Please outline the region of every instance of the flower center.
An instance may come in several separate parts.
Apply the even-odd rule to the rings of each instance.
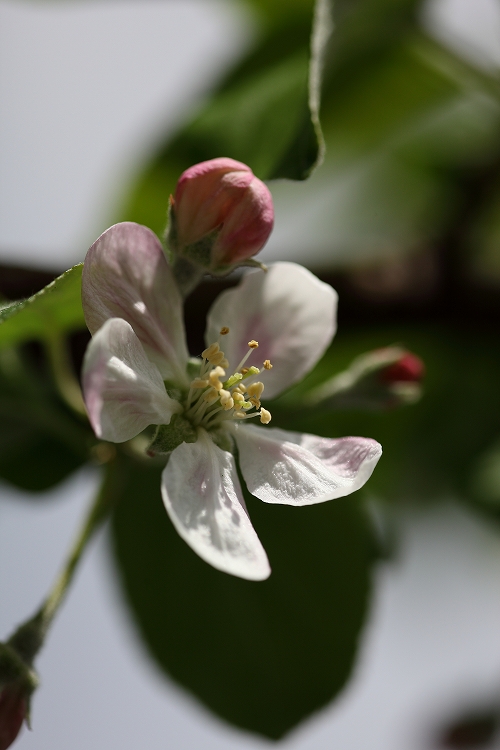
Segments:
[[[225,420],[240,420],[260,417],[261,423],[268,424],[271,420],[271,413],[261,406],[260,398],[264,390],[264,383],[255,379],[261,372],[272,369],[272,363],[266,359],[261,370],[256,366],[245,367],[246,361],[254,349],[258,348],[258,342],[253,340],[248,343],[249,349],[238,365],[227,378],[227,372],[231,372],[228,361],[220,347],[220,338],[218,342],[213,343],[202,352],[202,362],[199,375],[192,380],[186,403],[186,416],[194,426],[201,426],[207,429],[218,428]],[[230,329],[224,326],[220,332],[220,337],[228,334]]]

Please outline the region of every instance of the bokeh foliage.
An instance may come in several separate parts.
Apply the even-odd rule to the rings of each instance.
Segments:
[[[115,514],[113,528],[117,560],[130,606],[134,612],[142,635],[158,664],[220,716],[238,726],[277,739],[337,694],[350,674],[361,628],[365,618],[375,546],[367,517],[355,498],[300,509],[266,505],[244,493],[251,519],[268,554],[274,573],[263,583],[248,582],[217,571],[200,560],[177,535],[165,513],[160,497],[160,469],[140,464],[131,467],[127,490]]]

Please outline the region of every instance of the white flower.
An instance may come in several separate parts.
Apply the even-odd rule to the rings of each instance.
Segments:
[[[149,425],[169,425],[174,414],[191,430],[193,442],[183,442],[174,449],[162,475],[162,499],[179,534],[204,560],[220,570],[251,580],[264,580],[271,573],[267,556],[249,519],[236,470],[233,453],[225,449],[237,445],[241,472],[251,493],[269,504],[309,505],[349,495],[367,482],[381,454],[381,446],[373,440],[355,437],[328,439],[268,427],[272,415],[260,405],[261,396],[274,397],[303,377],[315,365],[331,341],[336,329],[336,293],[304,268],[292,263],[275,263],[268,272],[249,271],[238,287],[221,293],[209,312],[206,333],[206,348],[194,375],[186,346],[181,298],[159,241],[148,228],[132,223],[122,223],[109,228],[90,248],[84,265],[82,294],[85,317],[93,338],[86,352],[83,373],[84,395],[91,423],[99,438],[115,442],[129,441]],[[263,427],[250,424],[252,418],[260,419]]]

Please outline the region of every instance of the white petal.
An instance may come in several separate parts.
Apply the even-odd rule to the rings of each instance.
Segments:
[[[351,437],[331,439],[281,430],[247,425],[236,425],[233,429],[238,447],[240,468],[248,488],[251,493],[265,502],[300,506],[318,503],[345,496],[362,487],[371,475],[382,453],[381,446],[375,441],[367,438]]]
[[[194,443],[183,443],[173,451],[162,477],[162,493],[164,504],[175,527],[180,535],[200,557],[217,569],[250,580],[264,580],[270,575],[270,569],[266,554],[247,514],[232,454],[217,448],[205,431],[200,430],[199,440]]]
[[[147,357],[142,345],[129,323],[121,319],[112,318],[101,327],[91,341],[86,351],[83,368],[83,390],[90,421],[98,437],[114,442],[123,442],[134,437],[150,424],[168,424],[173,413],[181,410],[180,404],[168,396],[159,370]]]
[[[257,271],[247,273],[238,287],[224,292],[217,298],[208,315],[206,338],[207,345],[218,340],[220,328],[228,326],[231,332],[222,339],[221,346],[230,362],[230,368],[235,368],[248,350],[248,342],[253,339],[259,342],[259,348],[253,351],[246,365],[262,366],[263,361],[269,358],[274,368],[261,376],[265,386],[264,398],[273,397],[303,377],[318,361],[331,341],[336,329],[337,294],[330,286],[320,281],[306,269],[296,264],[281,262],[272,265],[267,272]]]
[[[183,324],[182,301],[176,284],[160,243],[155,234],[149,228],[130,222],[125,222],[113,226],[103,233],[90,248],[85,259],[82,281],[82,300],[85,318],[92,335],[110,318],[122,318],[131,324],[149,356],[158,366],[164,378],[185,382],[185,371],[188,355]]]

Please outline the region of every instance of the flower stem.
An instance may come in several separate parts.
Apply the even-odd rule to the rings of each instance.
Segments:
[[[65,338],[59,331],[55,331],[45,338],[46,348],[55,381],[62,397],[68,406],[79,415],[86,415],[85,407],[82,396],[80,387],[72,368]]]
[[[17,629],[7,642],[24,660],[31,667],[35,657],[42,646],[51,624],[63,601],[67,591],[73,580],[77,567],[88,544],[111,510],[118,496],[121,485],[120,457],[116,453],[106,465],[104,480],[75,539],[74,543],[67,558],[48,595],[35,615],[21,625]]]

